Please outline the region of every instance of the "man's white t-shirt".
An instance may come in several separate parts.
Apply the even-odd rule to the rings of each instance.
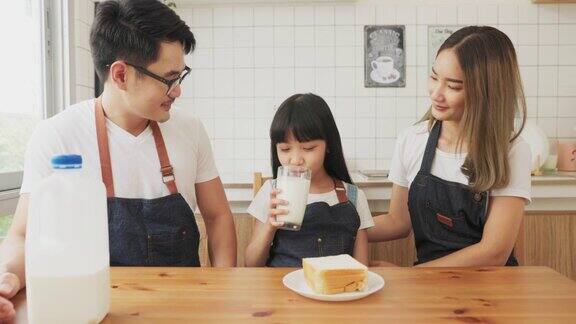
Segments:
[[[403,187],[409,187],[420,169],[429,135],[427,121],[412,126],[402,132],[397,139],[389,175],[389,179],[394,183]],[[512,196],[524,198],[527,203],[531,202],[531,153],[529,145],[520,137],[513,141],[508,156],[510,167],[510,181],[506,187],[490,190],[490,196]],[[448,181],[461,183],[467,185],[469,184],[467,177],[460,171],[466,157],[466,153],[457,154],[449,153],[436,149],[435,157],[432,164],[431,173],[435,176]]]
[[[272,182],[269,180],[264,183],[259,191],[254,198],[247,210],[248,213],[263,223],[268,222],[268,216],[270,193],[272,190]],[[364,229],[375,226],[369,207],[367,199],[363,191],[358,188],[357,193],[357,198],[355,206],[360,218],[360,224],[359,229]],[[311,204],[317,202],[326,202],[330,207],[339,203],[339,202],[335,189],[326,193],[314,194],[312,193],[308,194],[308,200],[307,204]],[[346,185],[346,189],[348,190],[348,186]]]
[[[78,154],[82,156],[84,172],[101,179],[100,161],[95,126],[95,100],[91,99],[73,105],[53,117],[39,123],[30,140],[26,151],[23,180],[21,193],[29,193],[39,181],[52,173],[51,160],[52,156],[60,154]],[[162,179],[157,151],[150,126],[137,136],[131,134],[106,118],[115,194],[116,197],[127,198],[153,199],[169,195],[169,191]],[[208,136],[201,122],[183,109],[173,105],[170,119],[163,123],[159,123],[170,161],[173,167],[178,190],[193,210],[196,206],[195,184],[208,181],[218,177]]]

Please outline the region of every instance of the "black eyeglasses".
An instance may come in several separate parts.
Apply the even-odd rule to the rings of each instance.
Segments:
[[[180,76],[174,79],[168,80],[152,72],[141,66],[136,65],[126,62],[124,62],[128,65],[133,67],[140,72],[161,82],[168,86],[168,90],[166,93],[167,95],[173,91],[176,86],[181,84],[185,77],[191,72],[191,68],[186,65],[184,71],[182,71]]]

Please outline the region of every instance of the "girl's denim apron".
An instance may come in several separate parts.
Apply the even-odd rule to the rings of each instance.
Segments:
[[[349,194],[352,199],[348,199],[344,185],[341,180],[334,180],[336,193],[340,202],[332,207],[325,202],[317,202],[307,205],[302,225],[299,231],[277,230],[270,251],[266,266],[275,267],[302,267],[302,258],[346,254],[353,255],[356,236],[360,225],[360,219],[356,209],[352,202],[356,202],[357,186],[349,185]]]

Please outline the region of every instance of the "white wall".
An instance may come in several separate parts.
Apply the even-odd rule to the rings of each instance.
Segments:
[[[426,90],[427,72],[427,28],[429,24],[483,24],[498,27],[509,35],[517,49],[528,103],[529,117],[537,122],[551,138],[576,138],[576,35],[576,4],[533,5],[528,1],[487,1],[480,5],[472,1],[444,0],[439,6],[426,1],[405,1],[343,2],[334,3],[242,4],[195,5],[185,2],[179,3],[178,13],[191,27],[197,39],[198,46],[195,52],[187,57],[187,64],[193,68],[191,76],[184,84],[182,98],[177,102],[204,121],[213,145],[217,165],[224,181],[251,181],[252,171],[269,171],[269,151],[268,128],[276,107],[288,96],[297,92],[313,92],[325,97],[336,117],[349,165],[352,169],[388,168],[397,133],[417,120],[428,107]],[[407,63],[406,88],[363,88],[363,26],[369,24],[406,24],[406,45]],[[75,1],[74,44],[74,102],[93,96],[93,71],[88,42],[93,6],[90,0]]]
[[[476,24],[493,25],[507,33],[517,48],[529,108],[529,117],[535,120],[551,138],[576,138],[576,60],[576,5],[538,5],[503,1],[479,5],[451,0],[438,5],[419,4],[408,1],[382,4],[360,3],[264,5],[260,4],[220,5],[215,6],[197,5],[179,6],[178,13],[191,27],[198,41],[197,50],[186,59],[193,70],[192,77],[185,83],[180,103],[203,120],[211,138],[218,167],[225,181],[250,181],[253,170],[269,171],[269,151],[268,128],[276,107],[289,95],[298,92],[314,92],[324,97],[332,108],[342,136],[346,156],[352,169],[388,168],[397,133],[417,120],[429,106],[426,90],[427,75],[427,28],[429,24]],[[367,24],[406,24],[406,43],[407,63],[405,88],[363,88],[363,27]]]
[[[73,14],[73,19],[71,19],[69,28],[70,44],[70,102],[74,103],[94,97],[94,71],[89,42],[90,27],[94,17],[94,2],[91,0],[74,0],[68,2],[71,7],[70,10]]]

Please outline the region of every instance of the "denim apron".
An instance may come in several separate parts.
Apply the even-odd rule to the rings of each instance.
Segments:
[[[333,206],[325,202],[317,202],[307,205],[302,225],[299,231],[277,230],[269,254],[266,266],[273,267],[302,267],[302,258],[346,254],[353,255],[356,236],[360,225],[360,220],[357,210],[349,199],[342,181],[334,180],[335,188],[339,203]],[[357,186],[349,185],[349,194],[353,202],[356,202]]]
[[[170,191],[170,195],[154,199],[132,199],[115,197],[109,148],[105,117],[100,98],[97,97],[95,107],[97,136],[102,178],[107,190],[107,199],[110,255],[110,266],[200,266],[198,251],[199,245],[199,231],[191,208],[177,189],[173,172],[162,135],[158,125],[155,121],[149,121],[152,131],[161,167],[157,175],[150,175],[161,177]]]
[[[414,234],[418,260],[416,264],[428,262],[447,255],[466,247],[480,242],[486,221],[489,196],[488,192],[474,192],[467,186],[463,184],[444,180],[431,174],[431,170],[442,125],[441,121],[436,121],[429,136],[420,170],[409,188],[408,205]],[[519,265],[512,251],[505,265],[510,266]]]

